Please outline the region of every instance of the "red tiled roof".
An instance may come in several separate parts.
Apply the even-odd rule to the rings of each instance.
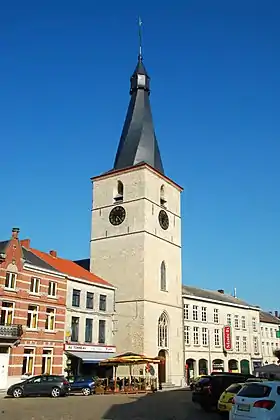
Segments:
[[[103,279],[88,271],[82,267],[70,260],[68,260],[58,257],[53,256],[47,253],[40,251],[36,249],[30,248],[29,250],[34,254],[53,267],[60,272],[65,274],[69,276],[88,281],[93,283],[113,287],[110,283]]]

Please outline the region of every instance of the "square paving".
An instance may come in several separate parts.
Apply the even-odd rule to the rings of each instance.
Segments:
[[[170,391],[160,392],[143,396],[131,395],[105,395],[85,397],[79,395],[56,399],[46,398],[26,398],[20,399],[0,398],[0,420],[110,420],[205,420],[215,420],[220,418],[217,414],[206,414],[194,405],[191,401],[191,392],[186,390]]]

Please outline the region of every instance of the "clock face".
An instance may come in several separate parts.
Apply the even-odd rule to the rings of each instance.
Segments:
[[[121,206],[115,206],[111,211],[109,215],[109,220],[111,224],[115,226],[119,225],[124,221],[126,216],[126,212],[124,208]]]
[[[167,230],[169,226],[169,220],[168,215],[165,210],[160,210],[158,218],[159,220],[160,225],[163,230]]]

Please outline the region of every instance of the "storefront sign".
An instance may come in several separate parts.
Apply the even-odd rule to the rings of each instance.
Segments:
[[[76,344],[78,345],[72,344],[65,344],[65,351],[79,351],[94,352],[111,353],[115,353],[116,351],[116,347],[114,346],[98,346],[82,345]]]
[[[231,331],[231,327],[228,325],[223,328],[223,346],[225,351],[229,351],[232,350],[232,346]]]

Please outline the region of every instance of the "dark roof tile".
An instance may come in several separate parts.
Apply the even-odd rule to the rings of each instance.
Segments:
[[[206,289],[202,289],[190,286],[183,286],[182,290],[183,294],[191,295],[197,297],[219,301],[225,303],[229,303],[233,304],[258,308],[258,306],[250,304],[244,301],[227,294],[224,294],[217,291],[208,290]]]
[[[260,322],[276,324],[280,324],[280,319],[269,313],[268,312],[260,311]]]

